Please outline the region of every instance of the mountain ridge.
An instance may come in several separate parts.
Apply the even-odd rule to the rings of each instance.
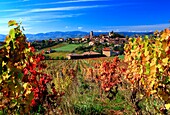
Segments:
[[[29,41],[40,40],[46,40],[52,38],[50,39],[62,38],[67,39],[65,38],[70,38],[83,37],[91,34],[89,33],[91,32],[77,31],[68,31],[64,32],[60,31],[56,31],[54,32],[41,33],[33,34],[26,34],[26,38],[27,37]],[[152,32],[114,32],[125,36],[127,36],[131,37],[137,34],[140,35],[149,35],[154,33]],[[101,34],[107,34],[110,32],[93,32],[95,37],[96,36],[97,36]],[[0,41],[4,41],[6,35],[0,34]]]

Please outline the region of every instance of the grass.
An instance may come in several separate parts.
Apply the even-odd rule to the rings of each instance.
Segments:
[[[123,60],[124,60],[124,55],[118,55],[119,58]]]
[[[71,52],[76,48],[80,46],[82,46],[82,44],[69,44],[61,47],[55,48],[53,50],[67,52]]]
[[[43,49],[38,51],[37,53],[39,53],[43,50],[46,51],[50,48],[57,51],[57,52],[52,53],[48,54],[44,54],[47,56],[49,56],[53,58],[60,57],[62,57],[67,58],[65,57],[69,54],[76,48],[83,45],[86,46],[89,44],[71,44],[65,43],[61,43],[59,44],[58,44],[54,46],[46,48]],[[79,53],[84,53],[82,52],[76,52]]]
[[[44,48],[38,51],[39,52],[43,51],[42,50],[46,51],[50,48],[53,49],[62,47],[68,45],[67,43],[61,43],[57,44],[57,45],[46,48]]]

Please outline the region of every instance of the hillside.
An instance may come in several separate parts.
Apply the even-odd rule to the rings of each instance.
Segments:
[[[51,38],[53,39],[58,38],[66,38],[64,39],[69,38],[83,37],[90,34],[88,33],[90,32],[76,31],[69,31],[65,32],[57,31],[55,32],[42,33],[34,34],[26,34],[27,37],[29,41],[40,40],[45,40]],[[149,35],[153,33],[154,32],[119,32],[117,33],[125,36],[133,36],[137,34],[138,35]],[[108,32],[94,32],[94,36],[97,36],[101,34],[108,34]],[[0,34],[0,41],[3,41],[5,37],[5,35]]]

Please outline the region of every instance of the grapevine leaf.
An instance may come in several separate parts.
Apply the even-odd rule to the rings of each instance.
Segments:
[[[145,64],[146,70],[145,74],[148,75],[149,75],[150,71],[150,64],[148,63]]]
[[[146,34],[144,38],[147,39],[150,37],[147,35]]]
[[[6,64],[8,64],[3,61],[2,63],[2,67],[6,65]]]
[[[152,66],[156,65],[157,59],[156,57],[152,59],[151,62],[150,66]]]
[[[28,85],[28,83],[24,83],[23,86],[24,89],[26,89]]]
[[[4,80],[8,79],[10,76],[10,74],[9,76],[6,72],[6,74],[2,74],[4,75],[2,76]]]
[[[8,43],[9,43],[9,42],[11,39],[9,35],[7,35],[5,39],[5,42]]]
[[[169,110],[170,108],[170,102],[169,104],[165,104],[166,109]]]
[[[152,90],[151,93],[152,94],[156,93],[157,91],[156,90]]]
[[[146,57],[147,56],[149,55],[149,51],[147,50],[146,49],[144,53]]]
[[[15,26],[13,25],[18,26],[18,24],[15,20],[11,20],[8,22],[8,26]]]
[[[12,39],[15,38],[15,30],[16,29],[12,28],[9,33],[9,34]]]
[[[23,75],[23,73],[19,72],[18,74],[18,78],[21,79]]]
[[[162,63],[165,67],[168,63],[169,58],[167,57],[162,60],[163,63]]]
[[[157,68],[156,67],[155,65],[154,65],[150,67],[150,74],[154,76],[155,78]]]

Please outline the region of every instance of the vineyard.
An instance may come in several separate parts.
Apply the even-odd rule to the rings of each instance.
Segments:
[[[125,53],[124,57],[120,56],[105,58],[98,58],[74,60],[44,60],[43,52],[36,54],[34,50],[26,40],[26,36],[23,34],[19,24],[13,20],[8,23],[9,26],[15,26],[15,28],[11,29],[5,41],[6,44],[1,48],[0,52],[0,114],[19,114],[17,115],[34,114],[61,115],[125,115],[155,115],[159,114],[166,115],[170,114],[170,38],[170,30],[166,29],[161,32],[155,32],[151,38],[147,36],[143,38],[140,37],[136,38],[130,38],[129,43],[124,46]]]

